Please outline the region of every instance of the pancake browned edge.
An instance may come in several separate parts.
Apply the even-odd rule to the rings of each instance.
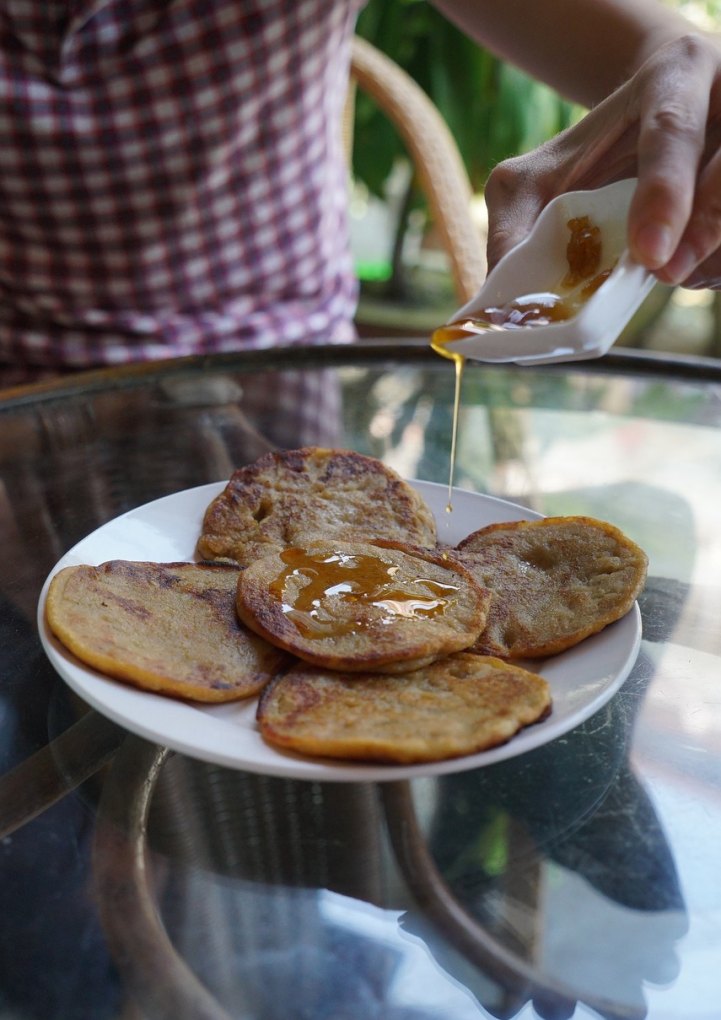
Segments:
[[[241,572],[238,583],[237,613],[243,622],[262,637],[306,661],[322,667],[352,671],[405,672],[473,644],[486,623],[490,593],[478,585],[467,570],[446,557],[400,543],[373,544],[329,539],[277,552],[256,561]]]
[[[397,676],[370,674],[347,674],[322,670],[300,663],[272,682],[261,694],[256,715],[262,736],[270,743],[305,755],[395,763],[424,763],[459,757],[486,750],[510,740],[520,729],[544,718],[552,710],[549,683],[538,675],[498,659],[459,652],[416,671]]]
[[[244,566],[264,555],[292,545],[300,546],[317,537],[337,536],[346,540],[383,538],[404,541],[432,549],[436,541],[435,519],[421,496],[394,471],[376,459],[346,450],[309,447],[269,453],[253,463],[235,471],[223,491],[210,504],[205,513],[197,551],[201,559],[230,561]]]
[[[235,600],[239,570],[235,567],[186,563],[155,563],[115,560],[96,566],[81,565],[64,568],[51,579],[46,602],[46,619],[53,634],[81,661],[109,676],[146,690],[200,702],[226,702],[256,695],[289,658],[248,630],[236,619]]]
[[[485,629],[472,650],[505,658],[538,658],[560,653],[627,614],[645,584],[648,561],[646,554],[616,526],[587,516],[569,516],[489,525],[471,534],[458,544],[455,552],[480,583],[489,587],[494,595]]]

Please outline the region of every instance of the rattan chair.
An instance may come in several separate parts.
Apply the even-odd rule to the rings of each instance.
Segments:
[[[459,304],[465,303],[478,289],[486,273],[485,248],[482,232],[471,216],[472,191],[467,173],[454,138],[435,105],[413,79],[388,57],[365,40],[356,37],[353,42],[351,66],[351,85],[345,119],[346,147],[351,150],[354,89],[360,89],[373,100],[394,126],[404,143],[428,202],[431,215],[449,258],[451,274]]]

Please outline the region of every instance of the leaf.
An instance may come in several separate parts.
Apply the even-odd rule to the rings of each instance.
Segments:
[[[411,75],[437,106],[454,136],[474,188],[481,191],[491,169],[498,161],[536,146],[569,124],[575,110],[554,92],[476,45],[434,8],[420,0],[369,0],[358,19],[357,33],[375,45]],[[384,182],[397,159],[406,155],[402,142],[383,114],[365,97],[359,95],[355,121],[354,172],[374,194],[382,195]]]

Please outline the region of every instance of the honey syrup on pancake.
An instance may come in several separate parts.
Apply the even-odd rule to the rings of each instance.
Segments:
[[[271,585],[270,591],[281,603],[284,612],[304,637],[337,637],[351,633],[359,627],[354,618],[340,618],[328,603],[333,596],[338,597],[352,610],[353,606],[375,606],[383,611],[382,623],[391,623],[396,617],[429,619],[443,613],[450,600],[458,590],[458,586],[439,582],[420,576],[405,580],[396,577],[400,567],[368,554],[350,554],[338,551],[315,554],[301,548],[288,548],[279,555],[285,567]]]
[[[567,223],[570,233],[566,251],[568,269],[557,289],[559,293],[553,291],[524,294],[497,306],[488,306],[478,311],[474,316],[452,322],[435,330],[431,337],[430,346],[438,354],[453,361],[455,365],[455,382],[448,491],[447,513],[452,512],[452,492],[455,469],[461,389],[466,357],[452,347],[456,342],[484,332],[512,330],[545,326],[573,318],[610,275],[613,266],[599,272],[602,250],[600,229],[590,221],[588,215],[570,219]]]

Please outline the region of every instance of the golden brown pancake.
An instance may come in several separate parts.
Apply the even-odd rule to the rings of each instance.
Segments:
[[[472,650],[505,658],[536,658],[561,653],[628,613],[646,581],[647,555],[615,526],[589,517],[571,516],[490,525],[475,532],[459,543],[455,552],[480,583],[491,589],[494,595],[485,629]]]
[[[109,676],[151,691],[204,702],[230,701],[257,694],[288,657],[246,629],[236,618],[235,599],[239,571],[234,567],[185,563],[153,563],[115,560],[97,566],[77,565],[63,569],[51,580],[46,603],[47,623],[54,634],[78,659]]]
[[[518,730],[544,717],[551,708],[550,686],[542,677],[497,659],[460,652],[402,676],[329,672],[299,663],[269,685],[260,696],[257,717],[262,736],[271,744],[309,755],[403,763],[428,762],[466,755],[485,750],[509,740]]]
[[[439,554],[398,543],[374,544],[327,539],[273,553],[248,566],[239,576],[237,610],[240,620],[261,636],[307,661],[333,670],[399,672],[413,669],[472,644],[485,625],[490,597],[464,568]]]
[[[233,473],[223,492],[216,497],[206,510],[197,550],[200,557],[207,560],[228,560],[244,566],[264,555],[291,546],[302,546],[314,538],[336,536],[345,540],[383,538],[434,547],[436,539],[435,519],[421,496],[395,472],[377,460],[351,451],[316,448],[303,448],[270,453]]]

